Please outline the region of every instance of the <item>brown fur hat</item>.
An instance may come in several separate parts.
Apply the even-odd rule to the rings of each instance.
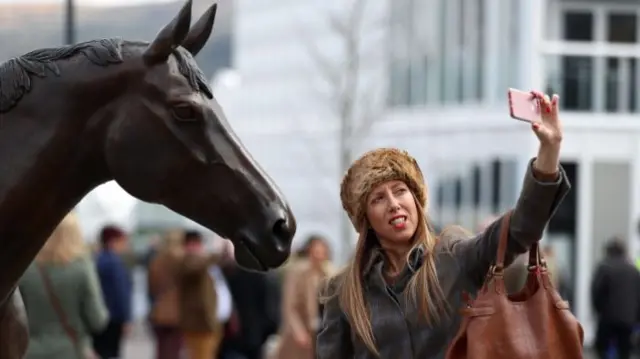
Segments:
[[[406,151],[394,148],[380,148],[368,152],[363,155],[352,164],[343,178],[340,193],[342,204],[356,230],[360,231],[366,216],[366,199],[375,186],[390,180],[400,180],[406,183],[417,199],[420,205],[426,207],[427,190],[423,175],[415,159],[411,156]]]

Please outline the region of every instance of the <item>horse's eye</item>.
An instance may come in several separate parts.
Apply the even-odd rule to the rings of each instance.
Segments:
[[[172,109],[172,113],[175,119],[180,121],[184,121],[191,122],[197,120],[197,115],[195,111],[192,106],[185,104],[181,104],[173,107]]]

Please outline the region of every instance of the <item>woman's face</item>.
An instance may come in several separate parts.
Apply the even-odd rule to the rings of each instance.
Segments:
[[[328,249],[325,243],[321,240],[315,240],[310,243],[308,250],[308,257],[313,261],[317,263],[322,263],[328,260]]]
[[[416,206],[415,200],[412,193],[403,181],[395,180],[382,183],[373,189],[367,199],[367,218],[372,228],[380,240],[396,243],[406,243],[411,242],[417,228],[418,220],[418,212]]]

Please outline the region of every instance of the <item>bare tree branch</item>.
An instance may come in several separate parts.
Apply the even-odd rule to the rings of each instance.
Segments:
[[[338,158],[340,175],[347,169],[353,159],[354,152],[359,142],[367,138],[374,123],[380,119],[383,110],[380,93],[382,85],[363,86],[365,60],[372,58],[372,50],[377,48],[380,40],[375,36],[380,32],[384,32],[387,26],[380,26],[381,21],[374,21],[371,30],[367,26],[367,10],[370,0],[350,0],[345,11],[327,14],[327,26],[341,48],[337,55],[334,51],[329,56],[319,48],[316,41],[304,30],[299,31],[305,38],[303,43],[320,76],[328,86],[328,96],[321,96],[330,100],[326,103],[336,115],[340,127],[339,142],[340,153]],[[346,216],[341,217],[342,238],[341,243],[346,243],[340,252],[348,255],[351,249],[350,238],[353,231]]]
[[[381,118],[383,109],[379,106],[372,105],[363,108],[359,123],[357,125],[357,131],[361,133],[369,133],[374,123]],[[372,87],[362,96],[361,103],[377,104],[380,99],[379,93],[380,89]]]
[[[321,76],[332,88],[339,88],[341,81],[341,73],[329,57],[322,53],[317,45],[317,41],[308,32],[302,25],[298,32],[301,36],[306,50],[311,57]]]

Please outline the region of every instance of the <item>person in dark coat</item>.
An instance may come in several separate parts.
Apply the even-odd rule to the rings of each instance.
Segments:
[[[102,358],[120,358],[123,337],[130,331],[132,315],[131,309],[132,301],[132,283],[128,268],[121,256],[127,246],[128,237],[124,231],[118,227],[110,225],[103,228],[100,235],[102,248],[97,257],[96,262],[103,295],[109,311],[110,320],[105,330],[95,335],[93,340],[95,352]]]
[[[225,331],[221,354],[222,359],[240,358],[245,359],[263,359],[262,348],[269,337],[277,332],[279,325],[279,288],[275,280],[267,274],[244,270],[236,265],[232,253],[223,265],[222,269],[234,302],[234,311]]]
[[[626,249],[623,241],[618,238],[613,238],[606,247],[606,257],[598,266],[594,274],[591,291],[592,304],[597,315],[598,321],[595,346],[600,359],[608,358],[608,352],[611,345],[613,345],[620,359],[630,359],[632,348],[632,331],[640,316],[640,273],[627,256]]]

